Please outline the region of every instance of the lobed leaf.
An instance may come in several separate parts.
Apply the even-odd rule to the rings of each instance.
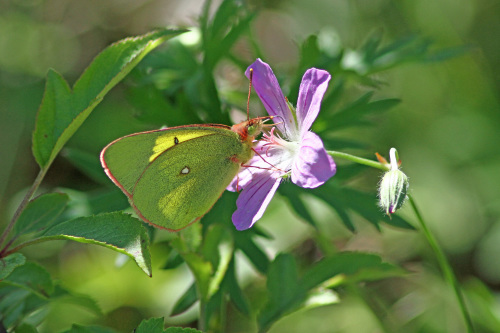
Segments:
[[[302,278],[298,278],[294,258],[288,254],[279,254],[270,266],[268,276],[268,303],[263,307],[258,316],[259,331],[266,331],[275,322],[282,317],[305,306],[310,297],[310,291],[335,277],[342,276],[340,281],[353,283],[363,280],[373,280],[403,274],[403,270],[387,263],[383,263],[380,257],[374,254],[354,253],[342,253],[322,259],[303,274]],[[324,304],[330,304],[335,301],[331,296]]]

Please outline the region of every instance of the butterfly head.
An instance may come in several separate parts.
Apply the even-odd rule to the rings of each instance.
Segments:
[[[233,125],[231,129],[235,132],[239,134],[242,142],[247,142],[251,143],[262,131],[265,126],[264,122],[268,120],[273,118],[273,116],[265,116],[267,117],[262,117],[250,119],[241,123]]]

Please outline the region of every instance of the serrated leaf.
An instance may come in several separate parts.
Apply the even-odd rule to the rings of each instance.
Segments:
[[[49,297],[54,292],[54,285],[50,274],[41,266],[32,262],[28,262],[23,265],[16,267],[10,275],[3,280],[4,283],[22,288],[31,292],[43,298]]]
[[[172,316],[174,316],[182,313],[188,310],[198,300],[196,288],[196,285],[193,283],[175,304],[172,310],[171,315]]]
[[[4,258],[0,259],[0,281],[1,281],[10,275],[15,268],[24,265],[26,260],[24,256],[20,253],[14,253],[9,255]]]
[[[173,37],[183,32],[161,29],[138,37],[125,39],[113,44],[100,53],[88,67],[75,84],[72,92],[66,81],[59,74],[52,70],[48,72],[45,93],[37,115],[35,130],[33,134],[33,153],[38,164],[43,169],[50,165],[63,146],[81,125],[108,92],[112,88],[131,71],[131,70],[146,54],[169,38]]]
[[[135,260],[137,264],[144,272],[150,276],[152,275],[151,261],[149,249],[149,238],[146,229],[141,221],[135,218],[130,215],[119,212],[105,213],[92,216],[76,218],[65,222],[60,223],[46,231],[39,240],[66,239],[86,243],[104,246],[111,249],[124,254]]]
[[[162,318],[149,318],[151,319],[143,320],[136,329],[134,333],[163,333],[164,331],[164,319]]]
[[[68,195],[63,193],[48,193],[40,196],[30,201],[21,214],[13,230],[19,235],[34,232],[42,231],[51,225],[54,221],[64,210],[69,200]]]

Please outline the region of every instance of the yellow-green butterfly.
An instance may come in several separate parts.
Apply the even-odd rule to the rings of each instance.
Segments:
[[[246,163],[253,155],[253,140],[262,130],[264,121],[273,117],[253,118],[232,126],[208,124],[204,125],[188,125],[132,134],[118,139],[107,145],[101,152],[101,163],[107,175],[127,196],[131,205],[141,219],[155,226],[172,231],[177,231],[186,227],[200,218],[209,211],[238,172],[242,164]]]

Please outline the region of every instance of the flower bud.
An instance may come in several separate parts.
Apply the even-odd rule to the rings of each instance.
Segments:
[[[398,161],[396,157],[397,152],[395,148],[391,148],[390,153],[390,170],[384,174],[379,185],[379,204],[387,215],[393,214],[397,209],[401,208],[407,198],[407,194],[409,186],[409,181],[407,176],[400,170],[399,171]]]

